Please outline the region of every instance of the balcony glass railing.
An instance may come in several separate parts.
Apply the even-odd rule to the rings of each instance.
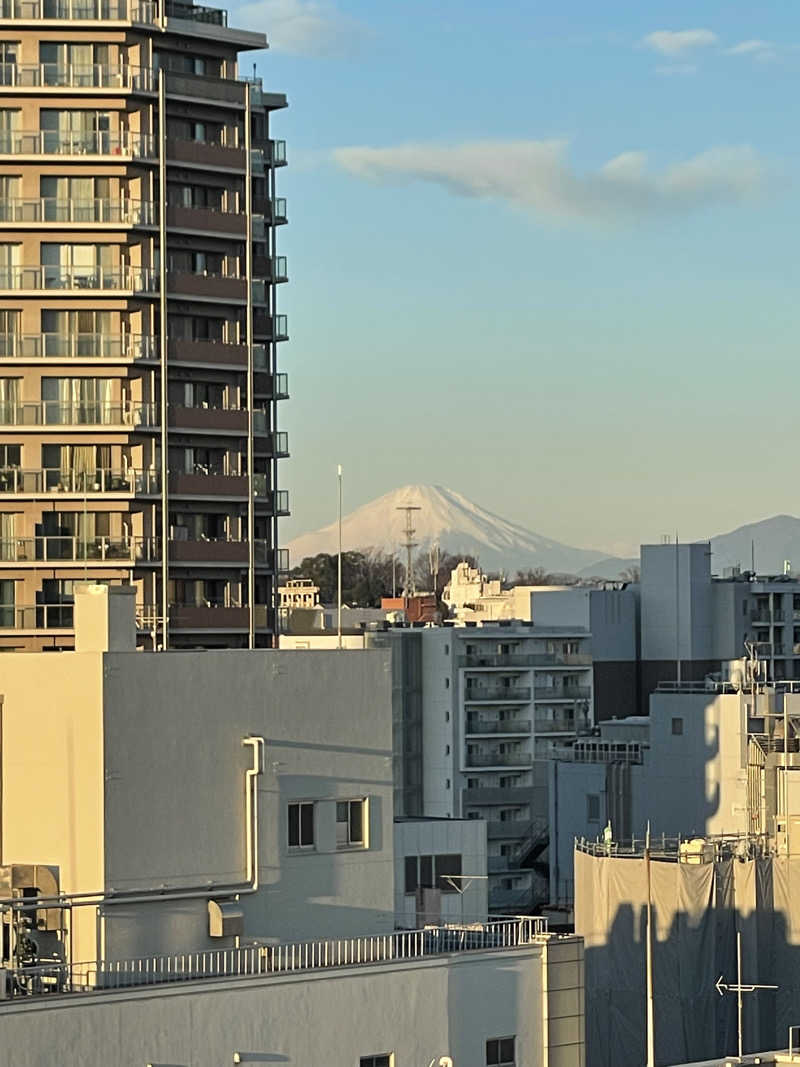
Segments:
[[[118,538],[103,536],[88,537],[72,536],[41,536],[30,538],[0,539],[0,560],[7,562],[65,561],[104,560],[132,561],[146,557],[149,550],[149,539]]]
[[[7,19],[24,21],[33,20],[122,21],[127,21],[154,24],[156,16],[156,4],[147,0],[0,0],[0,19]]]
[[[0,494],[12,494],[25,495],[47,493],[68,493],[87,495],[100,493],[153,495],[160,492],[161,484],[160,472],[152,470],[127,469],[119,470],[100,468],[88,472],[57,468],[22,469],[16,468],[0,469]]]
[[[81,200],[48,198],[32,199],[8,198],[0,201],[0,223],[37,222],[74,223],[116,223],[130,225],[154,225],[156,221],[156,209],[154,204],[148,201],[103,199]]]
[[[63,403],[56,401],[40,401],[15,404],[5,403],[0,405],[0,424],[9,426],[82,425],[158,426],[159,422],[159,409],[157,404],[83,403]]]
[[[586,686],[558,687],[552,686],[537,686],[535,689],[535,700],[550,700],[588,699],[592,693],[590,687]]]
[[[179,0],[167,0],[166,7],[167,17],[205,23],[222,27],[227,26],[227,12],[224,10],[186,3],[179,2]]]
[[[85,156],[90,155],[141,158],[155,158],[155,139],[150,135],[129,133],[40,131],[0,131],[0,155],[64,155]]]
[[[2,604],[0,608],[0,629],[15,629],[22,630],[45,629],[71,629],[73,625],[73,604],[33,605],[14,605]]]
[[[285,399],[289,397],[288,374],[284,373],[277,373],[273,379],[273,399]]]
[[[288,317],[285,315],[273,315],[268,323],[273,341],[281,341],[288,340]]]
[[[103,65],[41,64],[21,64],[5,62],[0,64],[0,88],[50,87],[55,88],[116,88],[152,91],[155,83],[153,71],[149,68],[131,67],[111,67]]]
[[[533,754],[521,752],[495,752],[493,753],[468,753],[466,757],[466,766],[470,768],[481,768],[498,766],[503,767],[507,766],[512,767],[527,766],[533,764]]]
[[[531,689],[527,687],[519,687],[503,686],[493,687],[487,686],[485,687],[472,687],[466,689],[464,698],[466,702],[479,702],[483,701],[504,702],[528,702],[531,698]]]
[[[94,267],[71,267],[56,265],[23,267],[0,267],[0,290],[71,290],[156,292],[158,288],[158,274],[154,269],[127,267],[116,268]]]
[[[271,202],[271,220],[273,224],[279,224],[287,222],[287,203],[286,198],[273,198]]]
[[[286,145],[285,140],[272,140],[269,142],[270,148],[270,161],[273,166],[281,166],[287,164]]]
[[[0,334],[0,358],[39,359],[51,358],[88,359],[100,358],[111,359],[156,359],[159,355],[157,338],[134,334],[109,335],[101,334],[71,334],[43,333],[39,334]]]
[[[466,732],[470,734],[531,734],[531,720],[518,719],[501,721],[482,721],[474,719],[468,719]]]

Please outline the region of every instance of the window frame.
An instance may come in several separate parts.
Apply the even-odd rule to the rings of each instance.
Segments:
[[[386,1052],[388,1053],[373,1054],[359,1057],[359,1067],[395,1067],[395,1061],[394,1052]]]
[[[356,797],[354,798],[337,798],[335,802],[335,846],[337,851],[350,850],[362,850],[368,848],[368,797]],[[358,805],[360,812],[360,838],[356,839],[353,835],[353,805]],[[347,805],[347,819],[339,820],[340,808]],[[346,840],[340,840],[339,833],[339,826],[346,826]]]
[[[485,1043],[485,1062],[488,1067],[516,1067],[517,1060],[516,1053],[516,1035],[505,1035],[505,1036],[487,1039]],[[503,1050],[502,1045],[507,1042],[511,1042],[511,1059],[501,1057],[506,1050]],[[496,1052],[492,1050],[496,1058],[490,1058],[490,1046],[496,1046]]]
[[[307,852],[316,850],[316,802],[309,800],[288,801],[287,808],[287,847],[290,852]],[[311,842],[303,841],[303,809],[311,808]],[[296,843],[292,843],[292,817],[291,812],[293,808],[298,808],[297,821],[297,835],[298,839]]]

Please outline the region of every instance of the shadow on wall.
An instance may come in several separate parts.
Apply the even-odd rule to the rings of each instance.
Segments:
[[[742,976],[745,983],[778,984],[779,990],[744,995],[743,1044],[745,1053],[786,1047],[788,1026],[800,1022],[800,902],[791,885],[800,886],[800,863],[772,857],[750,861],[726,860],[700,867],[653,861],[654,964],[653,969],[656,1063],[663,1064],[694,1062],[737,1053],[736,994],[719,995],[714,986],[721,974],[727,983],[736,983],[736,932],[742,935]],[[610,927],[601,930],[604,901],[582,899],[576,916],[576,931],[585,935],[587,1067],[636,1067],[646,1061],[646,876],[643,859],[611,860],[617,866],[605,872],[610,903],[617,899]],[[619,902],[626,888],[632,888],[636,901]],[[602,892],[603,874],[591,888]],[[594,928],[586,913],[591,909],[595,914]],[[666,878],[660,868],[673,868]],[[595,864],[610,862],[590,857]]]
[[[259,863],[260,893],[242,898],[247,930],[258,936],[290,941],[307,941],[329,937],[343,938],[374,933],[388,933],[394,929],[394,886],[392,842],[386,843],[383,830],[384,798],[371,792],[364,780],[350,793],[342,793],[343,779],[317,775],[279,775],[265,778],[265,786],[259,789],[260,808],[273,822],[261,830]],[[335,797],[357,798],[369,794],[369,849],[337,849],[335,843]],[[288,842],[288,804],[305,800],[314,802],[314,847],[290,849]]]
[[[709,766],[720,759],[720,725],[701,722],[687,722],[685,716],[681,719],[683,735],[673,739],[681,743],[675,750],[674,759],[665,759],[661,765],[647,764],[642,768],[634,809],[635,825],[643,829],[649,822],[653,834],[679,835],[685,838],[709,833],[709,822],[720,814],[721,790],[716,773],[709,775]],[[709,789],[708,778],[714,783]]]

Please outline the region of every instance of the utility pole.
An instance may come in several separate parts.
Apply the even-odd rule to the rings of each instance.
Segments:
[[[337,604],[337,645],[338,649],[342,649],[342,472],[341,463],[338,467],[338,558],[337,591],[338,595]]]
[[[651,868],[650,849],[650,824],[648,819],[646,832],[645,851],[646,881],[647,891],[646,932],[646,994],[647,998],[646,1013],[647,1047],[647,1067],[655,1067],[654,1032],[654,1007],[652,906]]]

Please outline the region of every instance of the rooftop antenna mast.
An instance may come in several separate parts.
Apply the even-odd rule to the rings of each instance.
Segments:
[[[415,505],[398,506],[396,510],[406,512],[405,531],[405,539],[402,543],[406,550],[407,566],[405,580],[405,599],[415,595],[416,591],[412,563],[412,551],[419,544],[413,540],[415,532],[413,512],[421,510],[421,506]]]

